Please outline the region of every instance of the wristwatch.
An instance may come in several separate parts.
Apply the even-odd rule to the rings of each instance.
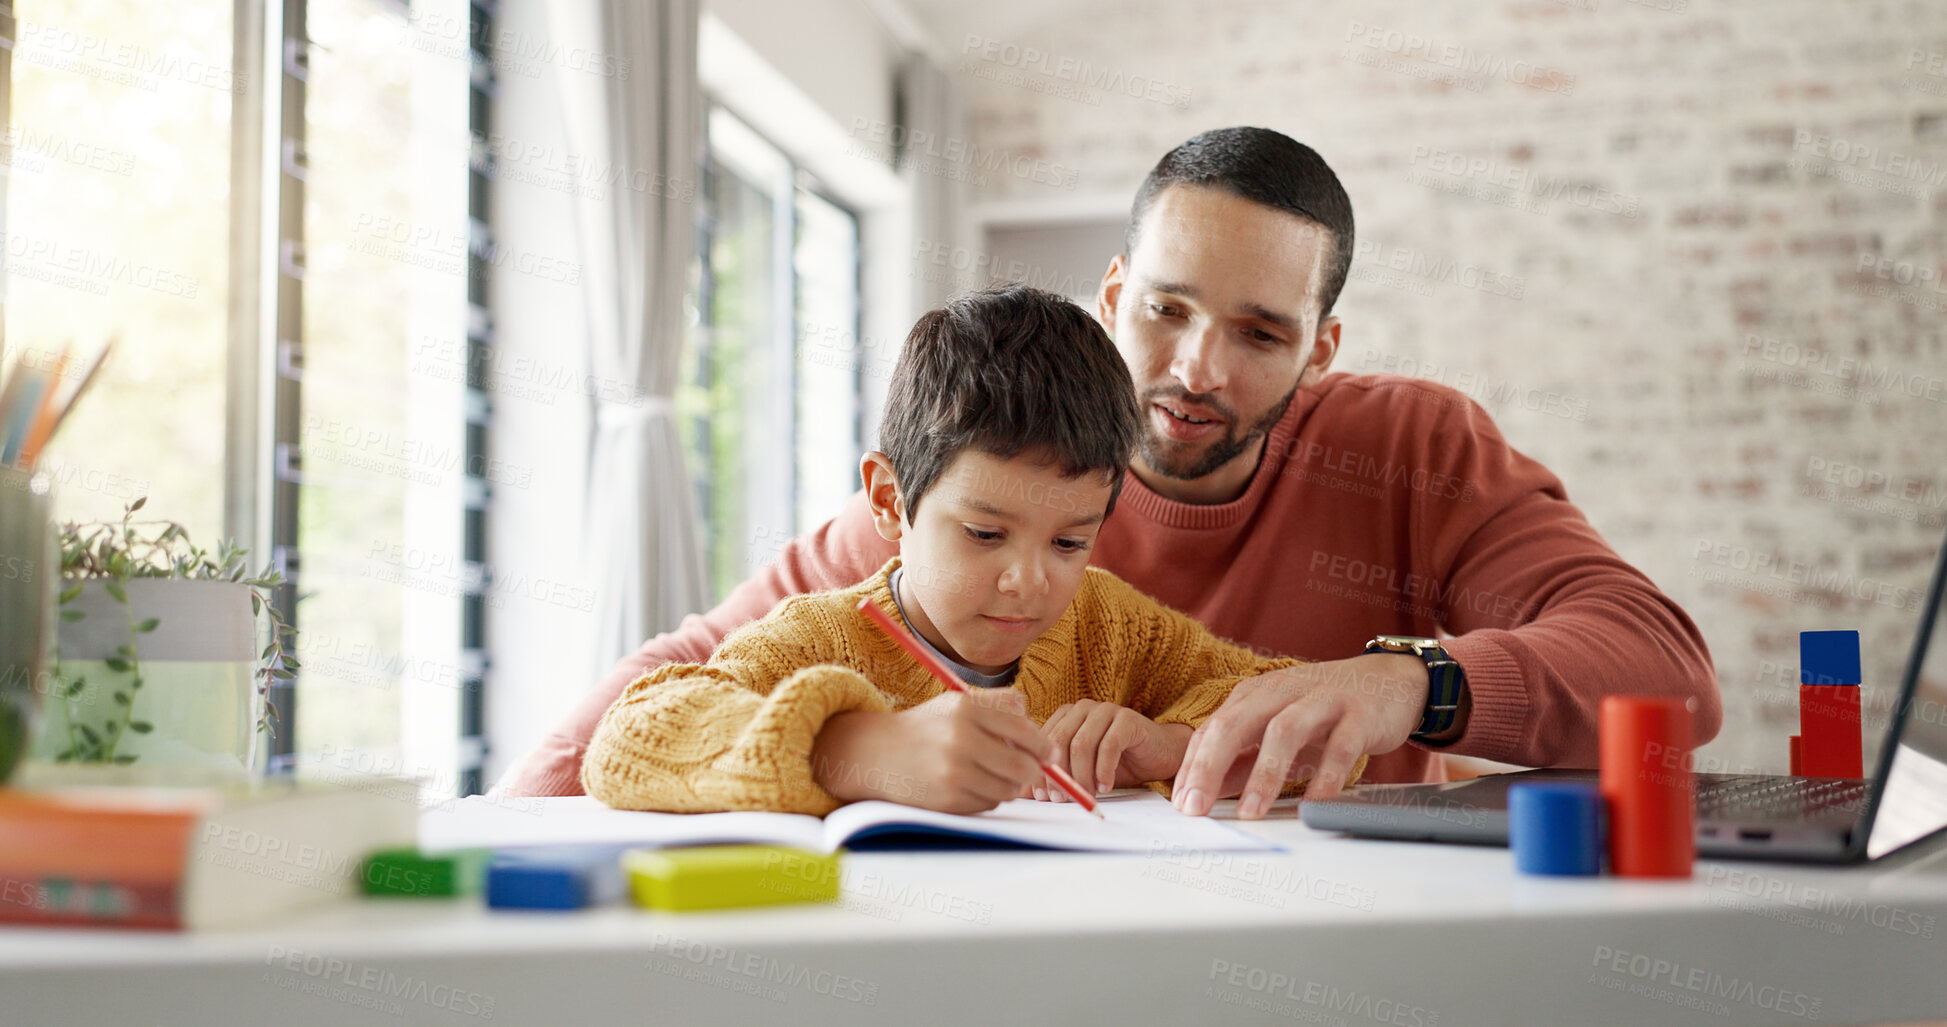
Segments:
[[[1379,635],[1367,643],[1364,652],[1368,654],[1384,652],[1417,655],[1425,662],[1429,677],[1429,689],[1420,726],[1408,737],[1418,740],[1447,731],[1454,724],[1466,685],[1462,669],[1435,639],[1409,636]]]

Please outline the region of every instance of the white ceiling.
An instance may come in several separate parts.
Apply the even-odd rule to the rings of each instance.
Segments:
[[[958,57],[968,34],[1015,42],[1020,34],[1044,24],[1083,17],[1086,11],[1101,9],[1097,0],[915,0],[866,0],[885,20],[897,19],[903,13],[932,39],[936,52]]]

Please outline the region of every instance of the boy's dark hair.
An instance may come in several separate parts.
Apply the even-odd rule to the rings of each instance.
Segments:
[[[1354,248],[1354,224],[1351,203],[1337,176],[1315,150],[1274,130],[1251,127],[1232,127],[1201,132],[1164,155],[1150,172],[1135,195],[1125,239],[1125,257],[1135,249],[1141,223],[1155,197],[1167,187],[1179,183],[1213,187],[1254,202],[1304,218],[1328,230],[1334,247],[1321,282],[1319,318],[1329,315],[1346,280]]]
[[[1095,471],[1113,479],[1108,509],[1112,510],[1141,429],[1132,378],[1110,339],[1092,316],[1063,296],[1021,285],[1007,285],[961,296],[919,318],[897,362],[880,431],[881,447],[891,459],[909,519],[916,516],[919,503],[961,451],[971,446],[1005,459],[1033,449],[1044,451],[1070,479]]]

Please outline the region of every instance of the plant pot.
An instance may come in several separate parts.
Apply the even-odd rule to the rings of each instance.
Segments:
[[[0,467],[0,785],[6,782],[27,751],[47,685],[44,661],[50,642],[59,563],[51,519],[52,497],[44,477],[37,482],[27,473],[11,467]]]
[[[173,767],[196,776],[229,773],[246,778],[255,768],[259,704],[254,677],[257,636],[249,587],[236,582],[137,578],[126,583],[126,605],[113,598],[102,580],[83,580],[81,593],[61,608],[56,660],[42,728],[33,751],[36,759],[119,763],[155,771]],[[131,665],[124,647],[132,647],[135,659]],[[150,619],[154,630],[139,630]]]

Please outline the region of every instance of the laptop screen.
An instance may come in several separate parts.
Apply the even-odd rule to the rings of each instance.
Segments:
[[[1947,551],[1944,547],[1930,587],[1901,699],[1892,719],[1897,735],[1891,741],[1891,766],[1883,772],[1884,788],[1878,801],[1867,845],[1867,855],[1873,859],[1947,826],[1947,609],[1942,603],[1943,578],[1947,576]]]

